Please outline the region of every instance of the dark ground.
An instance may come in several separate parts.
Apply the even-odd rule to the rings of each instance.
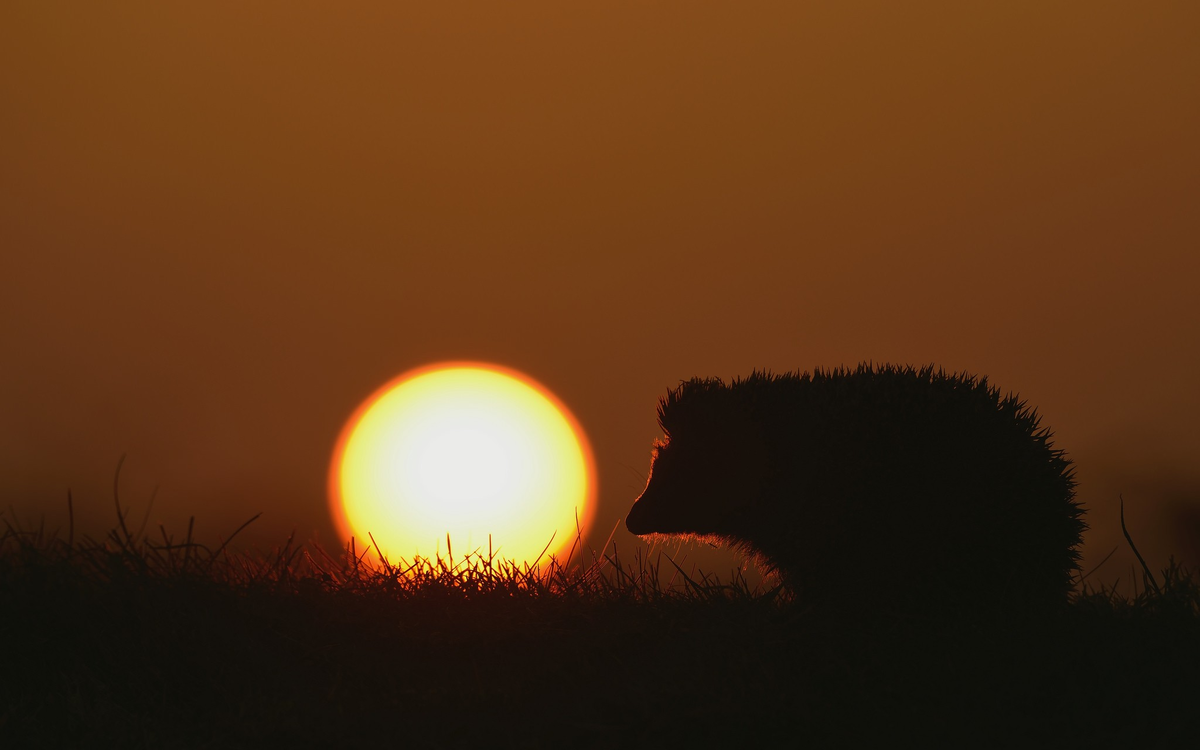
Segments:
[[[518,747],[707,746],[786,742],[792,747],[865,746],[881,743],[952,747],[1188,747],[1200,737],[1200,599],[1193,579],[1175,574],[1161,595],[1080,597],[1058,614],[977,621],[859,620],[846,623],[764,595],[706,585],[669,591],[609,568],[585,580],[561,572],[523,580],[512,571],[491,580],[430,569],[417,581],[350,569],[294,549],[255,559],[178,548],[158,551],[143,541],[66,544],[11,531],[0,542],[0,675],[0,747]]]

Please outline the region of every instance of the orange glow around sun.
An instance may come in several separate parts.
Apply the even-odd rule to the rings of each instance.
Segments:
[[[330,471],[330,500],[332,513],[343,541],[355,536],[358,550],[370,544],[369,532],[389,560],[446,557],[447,533],[455,559],[470,551],[488,555],[490,534],[493,555],[520,563],[532,563],[544,552],[562,557],[576,540],[577,528],[586,533],[594,514],[595,472],[588,440],[570,412],[545,388],[522,373],[490,364],[454,362],[427,366],[398,376],[366,400],[348,421],[338,441]]]

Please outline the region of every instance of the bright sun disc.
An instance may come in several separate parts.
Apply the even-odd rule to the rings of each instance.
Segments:
[[[560,556],[576,541],[577,529],[586,533],[594,507],[595,486],[593,462],[587,440],[570,412],[545,388],[521,373],[490,364],[441,363],[405,373],[384,386],[361,405],[342,431],[330,471],[330,505],[342,539],[356,538],[359,550],[371,542],[368,532],[388,559],[446,556],[447,533],[456,559],[467,553],[489,554],[489,539],[494,556],[531,564],[542,554]]]

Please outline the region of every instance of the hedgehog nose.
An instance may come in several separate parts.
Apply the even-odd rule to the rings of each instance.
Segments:
[[[644,514],[639,513],[636,505],[626,517],[625,521],[627,529],[634,535],[641,535],[648,532],[644,527],[643,519],[640,517]]]
[[[636,535],[641,535],[649,533],[652,531],[649,521],[647,510],[647,504],[643,501],[645,494],[644,492],[635,502],[625,520],[627,529],[632,533]]]

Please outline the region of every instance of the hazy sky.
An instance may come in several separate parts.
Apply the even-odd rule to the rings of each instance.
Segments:
[[[66,489],[74,491],[78,522],[100,531],[113,523],[109,485],[119,456],[128,454],[122,489],[139,518],[154,486],[161,488],[150,519],[181,533],[190,514],[210,539],[264,510],[248,539],[270,546],[294,530],[333,541],[324,494],[328,459],[343,421],[373,389],[408,368],[443,359],[490,360],[528,372],[573,408],[592,440],[599,469],[598,546],[644,485],[657,397],[682,378],[886,361],[977,372],[1034,403],[1075,461],[1091,525],[1085,553],[1093,564],[1118,543],[1117,497],[1124,492],[1131,529],[1156,564],[1171,550],[1200,562],[1200,135],[1200,4],[1193,2],[524,2],[64,2],[8,0],[0,8],[0,501],[24,518],[65,519]],[[1128,576],[1130,558],[1120,552],[1101,574]]]

